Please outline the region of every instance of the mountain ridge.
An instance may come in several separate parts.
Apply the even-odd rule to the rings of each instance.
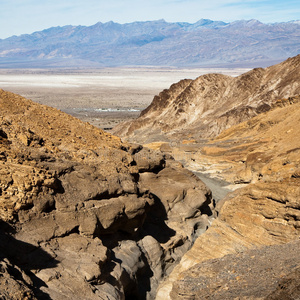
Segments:
[[[300,25],[297,21],[269,24],[264,24],[257,20],[241,20],[228,23],[221,21],[214,21],[207,19],[202,19],[193,24],[182,22],[170,23],[163,20],[137,22],[121,24],[112,21],[105,23],[99,22],[91,26],[74,26],[70,25],[54,27],[32,33],[15,36],[0,40],[0,66],[20,65],[57,66],[84,66],[94,64],[95,67],[108,66],[140,65],[173,66],[198,66],[239,64],[246,65],[266,66],[274,61],[278,62],[299,53],[300,45],[298,37],[300,32]]]
[[[185,139],[189,137],[197,140],[215,137],[222,131],[234,125],[249,119],[262,112],[269,110],[274,102],[279,99],[291,97],[300,94],[299,78],[300,54],[268,68],[256,68],[237,77],[213,73],[200,76],[194,80],[186,79],[172,85],[155,97],[150,105],[141,113],[139,118],[119,125],[114,128],[115,133],[131,141],[138,140],[143,143],[148,143],[162,141],[176,141]]]

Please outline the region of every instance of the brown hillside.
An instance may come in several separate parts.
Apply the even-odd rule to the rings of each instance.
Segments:
[[[247,121],[243,122],[224,131],[217,137],[204,145],[194,145],[195,152],[184,155],[184,151],[178,151],[182,154],[175,153],[175,157],[186,159],[186,163],[193,169],[209,173],[213,176],[219,177],[233,183],[245,183],[261,181],[279,181],[283,179],[300,177],[300,96],[287,99],[278,100],[270,111],[261,114]]]
[[[219,74],[209,74],[201,76],[194,80],[183,80],[171,86],[169,90],[165,90],[155,97],[150,106],[136,120],[121,124],[114,129],[114,133],[129,140],[147,143],[156,141],[181,140],[187,137],[197,139],[215,137],[223,130],[253,117],[262,112],[269,110],[272,103],[279,99],[286,98],[300,94],[300,54],[279,64],[264,69],[258,68],[234,78]]]

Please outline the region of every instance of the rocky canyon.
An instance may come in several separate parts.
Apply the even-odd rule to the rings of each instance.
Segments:
[[[167,278],[160,285],[155,299],[300,299],[299,275],[300,191],[299,173],[300,109],[300,55],[278,64],[264,69],[256,69],[234,78],[218,74],[208,74],[193,80],[182,80],[155,96],[150,106],[142,112],[139,118],[116,128],[114,131],[132,141],[138,138],[150,147],[172,155],[189,169],[204,176],[224,183],[229,192],[227,196],[216,204],[217,217],[207,231],[200,236]]]
[[[17,95],[1,90],[0,95],[1,119],[0,142],[1,172],[0,187],[1,243],[0,294],[3,299],[153,299],[156,287],[165,275],[169,273],[173,266],[190,247],[200,232],[206,229],[214,212],[210,190],[192,173],[184,168],[170,156],[135,145],[122,142],[116,137],[55,109],[34,103]]]
[[[264,69],[258,68],[236,77],[219,74],[203,75],[194,80],[184,79],[158,94],[137,119],[120,124],[114,128],[113,135],[51,107],[40,104],[0,89],[0,299],[265,299],[300,299],[300,239],[300,54],[279,64]],[[215,182],[211,189],[203,182]],[[226,189],[220,193],[221,186]]]

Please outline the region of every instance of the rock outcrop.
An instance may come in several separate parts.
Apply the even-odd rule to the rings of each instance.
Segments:
[[[222,270],[217,269],[226,263],[228,268],[233,268],[233,265],[240,265],[239,260],[243,255],[242,259],[245,263],[245,258],[254,255],[260,256],[259,249],[264,246],[270,246],[270,252],[273,246],[287,243],[299,240],[300,232],[300,189],[299,179],[292,179],[281,182],[251,184],[230,194],[226,198],[217,218],[206,232],[197,239],[191,250],[186,253],[179,264],[174,269],[168,278],[160,287],[156,299],[179,299],[179,290],[187,289],[182,295],[196,293],[193,298],[183,298],[187,299],[202,299],[195,296],[199,286],[199,293],[204,292],[200,288],[202,284],[203,269],[209,265],[210,270],[216,270],[215,277],[206,278],[207,286],[215,285],[215,289],[207,299],[230,299],[230,289],[235,289],[232,295],[236,297],[238,293],[242,291],[253,279],[243,277],[245,270],[241,271],[243,279],[240,283],[235,283],[235,287],[230,284],[232,279],[222,277]],[[282,260],[278,266],[268,269],[268,256],[265,261],[257,258],[253,266],[241,266],[256,275],[256,281],[262,283],[258,290],[262,300],[264,293],[264,285],[268,284],[268,280],[272,282],[272,287],[276,286],[282,278],[300,267],[299,254],[297,259],[292,259],[293,263],[291,266]],[[295,255],[291,247],[287,246],[276,250],[276,257],[281,256],[288,260]],[[221,295],[228,288],[227,298],[222,298],[218,293],[222,291]],[[247,249],[258,249],[256,254],[249,254]],[[286,264],[288,268],[282,271],[281,267]],[[190,277],[194,278],[191,286],[189,279]],[[274,290],[268,289],[265,291],[270,293]],[[299,242],[295,246],[298,250]],[[217,290],[217,285],[220,289],[214,294]]]
[[[209,226],[213,208],[211,203],[211,192],[197,177],[166,155],[135,145],[124,143],[118,138],[52,108],[36,104],[17,95],[0,90],[0,239],[0,298],[13,299],[122,299],[150,299],[154,297],[156,288],[164,276],[170,272],[173,266],[190,247],[197,236]]]
[[[201,76],[194,80],[183,80],[173,85],[167,90],[162,91],[159,95],[155,96],[150,106],[143,111],[138,119],[121,124],[114,129],[114,133],[125,138],[130,141],[138,141],[142,143],[147,143],[159,141],[180,141],[184,139],[196,139],[211,138],[216,136],[224,130],[234,125],[249,119],[264,111],[268,111],[274,102],[280,99],[291,97],[300,94],[299,76],[300,72],[300,54],[279,64],[264,69],[258,68],[234,78],[220,74],[209,74]]]
[[[150,147],[172,155],[190,169],[230,183],[227,188],[235,189],[241,187],[228,195],[217,204],[218,217],[207,231],[200,236],[167,278],[159,286],[156,299],[298,299],[300,295],[297,279],[300,267],[298,251],[300,232],[300,130],[300,97],[300,54],[280,64],[264,69],[256,69],[235,78],[218,74],[208,74],[193,80],[183,80],[157,95],[151,104],[137,120],[119,126],[114,130],[128,139],[144,141]],[[270,262],[273,258],[277,260],[271,267]],[[285,292],[279,289],[284,286]]]

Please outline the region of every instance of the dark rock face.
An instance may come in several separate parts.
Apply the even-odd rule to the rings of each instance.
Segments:
[[[0,256],[1,261],[0,274],[1,287],[0,296],[15,299],[119,299],[125,298],[150,299],[154,297],[156,287],[163,277],[171,271],[172,267],[189,248],[201,230],[209,225],[209,216],[214,212],[210,203],[211,193],[199,179],[170,158],[138,146],[122,143],[120,139],[49,107],[41,106],[14,94],[0,91],[0,226],[1,241]]]

